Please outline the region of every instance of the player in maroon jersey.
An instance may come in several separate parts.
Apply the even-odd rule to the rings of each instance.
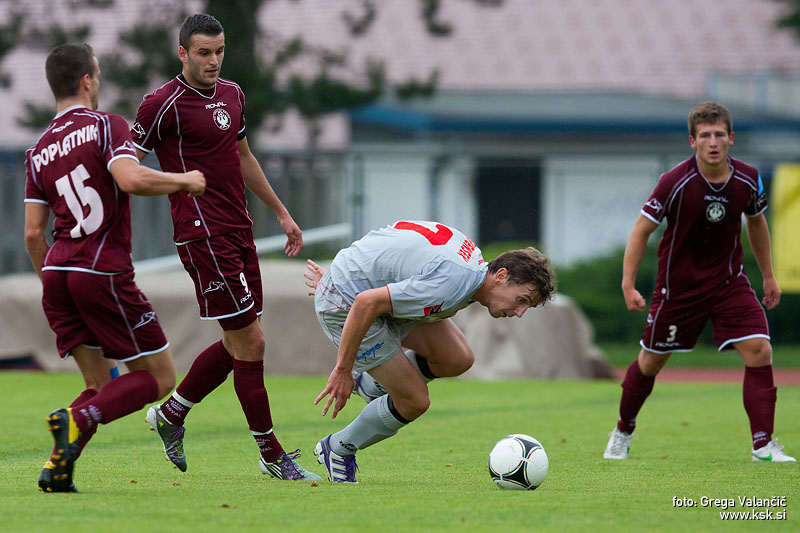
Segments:
[[[772,437],[777,390],[773,384],[772,352],[766,316],[742,266],[741,219],[745,214],[748,239],[763,277],[763,305],[770,310],[778,305],[781,293],[772,269],[769,230],[763,213],[768,205],[761,177],[756,169],[727,155],[734,140],[731,117],[726,108],[714,102],[702,102],[691,110],[688,121],[690,144],[697,154],[662,175],[636,221],[624,254],[622,288],[628,311],[645,311],[645,300],[635,287],[635,280],[650,235],[666,217],[666,228],[659,243],[657,280],[638,357],[630,365],[623,380],[619,419],[604,453],[605,459],[627,459],[637,415],[653,387],[655,378],[672,353],[691,351],[706,323],[711,320],[718,350],[736,349],[745,363],[743,403],[750,422],[753,446],[751,451],[752,461],[795,462]]]
[[[152,307],[136,286],[131,261],[129,193],[144,195],[168,194],[182,189],[194,197],[203,194],[206,180],[200,171],[176,174],[159,172],[139,165],[126,121],[120,116],[97,111],[100,69],[91,47],[86,44],[65,44],[52,49],[46,61],[46,75],[57,103],[56,116],[34,146],[26,151],[25,241],[33,266],[43,283],[43,307],[49,323],[56,335],[58,352],[63,359],[72,355],[83,375],[87,388],[66,408],[53,411],[48,420],[56,445],[39,478],[39,489],[48,492],[78,492],[71,479],[75,461],[100,424],[107,424],[167,395],[175,383],[175,372],[169,345]],[[130,372],[110,382],[109,369],[115,361],[125,362]],[[51,210],[55,215],[52,246],[46,240],[46,230]]]
[[[245,96],[237,83],[219,77],[225,50],[225,36],[221,24],[211,15],[191,15],[184,20],[179,35],[179,57],[183,64],[182,74],[143,98],[133,129],[133,136],[140,160],[154,150],[163,170],[175,171],[188,167],[201,169],[209,180],[206,194],[198,199],[179,193],[170,195],[175,241],[184,266],[194,282],[202,320],[218,320],[223,332],[222,339],[199,354],[186,377],[167,401],[148,410],[147,420],[160,436],[168,458],[183,472],[187,467],[183,446],[184,421],[190,409],[218,387],[233,371],[234,387],[251,431],[260,449],[260,469],[273,477],[292,480],[319,480],[318,476],[303,469],[297,462],[299,450],[286,453],[274,433],[268,397],[263,378],[265,342],[259,321],[262,309],[262,287],[258,260],[251,231],[252,221],[246,207],[245,187],[249,188],[274,214],[288,238],[285,248],[287,256],[296,256],[303,244],[301,231],[273,190],[248,146],[244,115]]]

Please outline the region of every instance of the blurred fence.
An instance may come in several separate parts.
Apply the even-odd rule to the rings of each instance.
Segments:
[[[344,207],[352,193],[345,169],[346,154],[342,152],[289,152],[271,154],[261,159],[262,166],[273,188],[303,230],[332,226],[329,230],[314,232],[308,244],[315,244],[332,253],[352,241],[350,211]],[[24,195],[25,179],[23,150],[0,150],[0,221],[5,229],[0,235],[0,275],[32,270],[24,246]],[[131,195],[132,253],[135,261],[171,255],[175,255],[169,201],[166,196],[145,197]],[[274,215],[259,199],[247,190],[248,208],[254,222],[254,236],[256,240],[283,235]],[[158,162],[153,155],[145,159],[145,164],[156,166]],[[262,240],[259,250],[265,252],[271,249],[268,242]]]

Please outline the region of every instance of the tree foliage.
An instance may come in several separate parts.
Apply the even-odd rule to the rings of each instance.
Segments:
[[[213,14],[223,25],[226,32],[226,51],[222,75],[239,83],[247,95],[247,120],[251,136],[265,123],[272,129],[278,129],[285,111],[295,109],[307,124],[309,143],[313,146],[319,133],[319,119],[330,113],[359,107],[377,101],[390,91],[399,98],[406,99],[431,96],[439,80],[439,71],[421,72],[417,76],[391,83],[386,76],[386,62],[392,58],[369,58],[362,64],[355,64],[345,51],[308,43],[298,36],[283,35],[278,24],[261,25],[256,14],[272,0],[206,0],[201,10]],[[121,33],[113,51],[100,58],[104,86],[114,86],[115,102],[109,110],[132,118],[143,95],[179,72],[182,67],[177,57],[177,32],[181,21],[197,3],[179,0],[167,4],[145,0],[141,4],[143,25],[140,20],[131,22],[131,28]],[[91,29],[86,26],[64,28],[56,21],[33,22],[26,14],[25,5],[15,3],[14,16],[0,34],[0,56],[20,42],[47,49],[60,43],[75,40],[92,42]],[[354,0],[342,8],[340,20],[354,40],[368,35],[382,7],[380,0]],[[421,23],[432,37],[447,38],[455,31],[452,23],[441,16],[441,0],[408,0],[409,5],[416,6]],[[39,129],[48,114],[28,103],[28,113],[22,124]],[[115,0],[75,0],[76,8],[113,9]],[[499,7],[503,0],[461,0],[476,7]],[[304,0],[290,0],[301,5]]]
[[[800,0],[776,0],[785,5],[787,9],[776,21],[776,26],[779,28],[788,29],[794,34],[797,39],[800,39]]]

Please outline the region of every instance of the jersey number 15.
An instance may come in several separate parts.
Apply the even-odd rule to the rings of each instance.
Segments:
[[[76,225],[71,230],[69,235],[73,238],[80,238],[82,229],[85,235],[91,234],[101,226],[104,214],[103,204],[99,194],[93,187],[84,185],[84,181],[91,177],[83,164],[79,164],[75,169],[70,172],[69,176],[65,175],[55,181],[56,188],[60,196],[64,197],[68,207],[76,221]],[[84,216],[83,206],[89,206],[88,213]]]

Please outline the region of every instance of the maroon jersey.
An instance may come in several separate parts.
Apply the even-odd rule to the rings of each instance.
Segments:
[[[736,159],[729,158],[729,164],[732,169],[727,181],[721,184],[711,184],[697,169],[696,157],[692,157],[662,175],[652,194],[640,212],[655,223],[659,223],[666,217],[667,225],[658,247],[659,260],[656,290],[662,292],[667,299],[688,299],[713,291],[733,278],[743,275],[741,235],[741,217],[743,213],[751,217],[762,213],[768,205],[761,177],[756,169]]]
[[[252,221],[247,210],[237,142],[245,136],[244,95],[240,87],[232,81],[219,79],[212,90],[200,90],[191,86],[180,75],[143,98],[131,133],[136,147],[145,152],[155,151],[162,169],[169,172],[203,171],[206,179],[206,191],[202,196],[190,198],[186,192],[180,191],[169,195],[174,229],[173,238],[176,243],[208,238],[252,227]]]
[[[47,204],[54,213],[53,242],[44,260],[43,270],[80,270],[99,273],[116,273],[132,271],[129,195],[120,189],[108,170],[110,163],[121,157],[130,157],[138,162],[127,123],[121,116],[90,110],[82,106],[74,106],[63,111],[56,116],[34,146],[26,151],[26,183],[25,202]]]

